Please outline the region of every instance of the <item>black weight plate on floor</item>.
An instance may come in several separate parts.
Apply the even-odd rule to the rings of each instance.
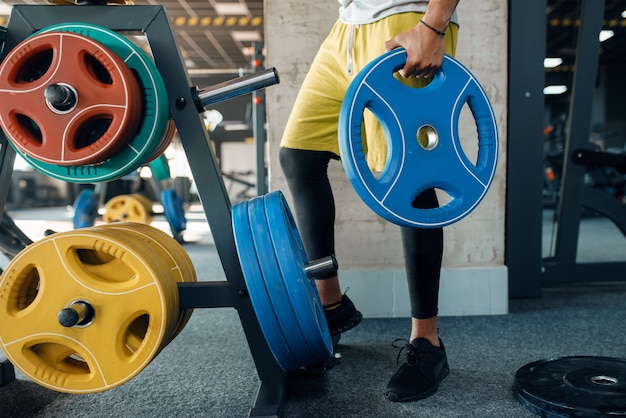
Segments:
[[[533,412],[544,417],[593,417],[626,416],[626,360],[614,358],[585,356],[575,356],[536,361],[523,366],[516,373],[514,386],[515,394],[522,404]]]

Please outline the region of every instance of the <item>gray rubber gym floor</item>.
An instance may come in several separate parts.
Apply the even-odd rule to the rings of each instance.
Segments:
[[[516,400],[512,390],[515,373],[520,367],[537,360],[568,356],[584,356],[626,358],[626,283],[597,283],[546,288],[541,299],[511,300],[509,314],[500,316],[440,317],[440,332],[447,349],[451,371],[435,395],[419,402],[393,404],[384,398],[383,391],[388,379],[395,370],[397,351],[390,345],[394,339],[408,337],[409,319],[365,319],[360,326],[344,335],[339,346],[343,361],[321,376],[289,375],[284,412],[285,417],[504,417],[508,418],[537,416]],[[17,380],[0,388],[0,417],[246,417],[256,397],[259,382],[246,340],[234,308],[215,309],[197,309],[186,327],[139,375],[123,385],[102,393],[83,395],[61,394],[36,385],[17,373]],[[225,280],[208,227],[201,212],[193,208],[187,213],[188,225],[185,248],[192,258],[200,280]],[[64,208],[10,212],[16,222],[33,240],[41,237],[46,229],[71,230],[71,213]],[[152,225],[167,231],[165,219],[157,216]]]

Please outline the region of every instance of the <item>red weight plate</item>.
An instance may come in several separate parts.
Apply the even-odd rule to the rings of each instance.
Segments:
[[[0,104],[0,124],[14,146],[26,154],[43,162],[65,166],[83,165],[100,163],[115,155],[135,133],[141,120],[142,110],[142,95],[136,78],[122,59],[98,42],[88,37],[70,32],[48,32],[26,39],[10,52],[0,67],[0,91],[4,97]]]
[[[177,133],[177,128],[175,123],[173,119],[169,119],[167,125],[166,130],[157,148],[150,158],[145,162],[148,164],[153,161],[165,152],[172,143]]]

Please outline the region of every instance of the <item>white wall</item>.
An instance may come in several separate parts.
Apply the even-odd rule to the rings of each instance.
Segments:
[[[508,280],[504,256],[505,174],[507,79],[507,25],[508,19],[506,2],[495,0],[472,2],[462,0],[458,7],[460,30],[457,58],[470,69],[481,83],[489,96],[497,118],[500,138],[500,151],[497,175],[486,197],[476,210],[456,224],[445,228],[444,266],[440,298],[440,315],[504,314],[508,308]],[[342,287],[350,287],[350,295],[367,317],[409,317],[407,289],[398,227],[380,219],[363,203],[353,190],[339,162],[331,162],[330,173],[337,205],[337,249]],[[337,17],[338,3],[334,0],[272,0],[265,3],[267,66],[276,68],[280,76],[280,84],[267,89],[270,190],[280,189],[291,199],[278,161],[278,144],[299,87],[318,47]],[[470,124],[462,123],[461,138],[476,138],[475,128]]]

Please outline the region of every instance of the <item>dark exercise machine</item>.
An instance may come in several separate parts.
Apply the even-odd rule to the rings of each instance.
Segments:
[[[544,50],[537,50],[536,45],[546,43],[546,2],[532,2],[519,9],[515,2],[511,2],[510,47],[508,151],[506,230],[506,264],[509,270],[509,297],[540,297],[543,285],[588,282],[597,276],[604,281],[623,281],[626,262],[577,262],[577,253],[581,219],[585,212],[603,215],[615,223],[619,230],[626,235],[626,208],[611,194],[585,185],[585,180],[588,170],[600,167],[612,167],[623,170],[624,156],[598,152],[589,140],[591,129],[591,113],[588,106],[593,100],[598,70],[599,41],[598,37],[604,16],[605,2],[582,0],[579,21],[575,70],[573,77],[567,131],[563,154],[561,183],[556,204],[554,250],[547,258],[542,253],[543,195],[544,150],[542,142],[534,140],[543,130],[544,99],[541,93],[545,80],[542,62],[545,54]]]
[[[542,211],[542,171],[543,150],[539,141],[532,141],[541,130],[543,100],[537,88],[543,88],[543,75],[534,70],[542,69],[537,63],[543,60],[544,51],[537,51],[536,45],[545,45],[545,18],[546,2],[528,2],[522,5],[511,2],[511,40],[521,45],[511,45],[511,57],[508,152],[509,158],[507,186],[507,264],[510,270],[510,297],[539,297],[543,285],[588,282],[598,277],[603,281],[623,281],[626,263],[579,263],[576,259],[580,224],[583,208],[609,217],[626,236],[626,209],[614,196],[583,184],[587,169],[610,167],[623,171],[626,167],[626,158],[621,155],[612,155],[594,150],[589,140],[591,117],[589,106],[592,101],[598,69],[599,34],[604,16],[604,1],[582,0],[575,69],[569,116],[568,136],[565,144],[562,181],[556,211],[557,230],[555,251],[551,257],[542,259],[541,245]],[[513,382],[514,394],[520,403],[535,414],[545,417],[579,416],[584,417],[622,416],[626,415],[626,359],[586,356],[571,356],[539,360],[526,364],[517,371]]]

